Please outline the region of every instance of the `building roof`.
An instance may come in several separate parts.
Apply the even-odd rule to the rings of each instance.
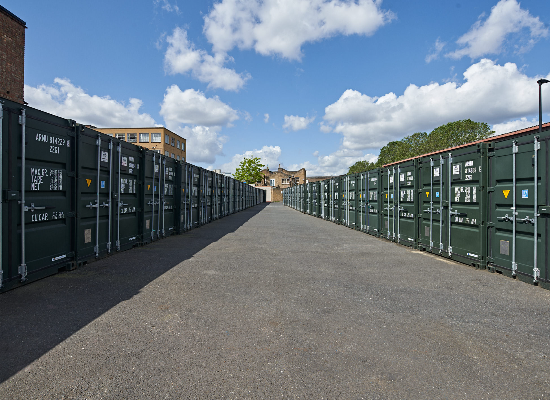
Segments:
[[[1,12],[8,16],[26,28],[26,23],[14,14],[2,6],[0,4],[0,12]]]

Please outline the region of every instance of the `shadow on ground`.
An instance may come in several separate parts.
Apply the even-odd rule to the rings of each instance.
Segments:
[[[265,203],[226,217],[180,235],[170,237],[146,246],[126,251],[84,266],[73,271],[60,273],[0,295],[0,383],[5,381],[110,309],[122,302],[130,299],[145,286],[178,264],[192,257],[198,252],[210,244],[233,232],[266,207]]]

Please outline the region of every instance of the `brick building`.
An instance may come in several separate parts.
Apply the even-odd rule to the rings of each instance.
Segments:
[[[280,164],[277,171],[271,171],[267,169],[262,170],[261,172],[264,176],[264,182],[266,186],[284,189],[298,184],[302,184],[306,182],[306,170],[303,168],[297,171],[290,171],[280,167]]]
[[[25,35],[26,23],[6,9],[0,5],[0,96],[22,104],[24,103],[24,65],[25,43]]]
[[[310,182],[316,182],[328,179],[331,179],[335,177],[336,176],[315,176],[311,177],[308,177],[307,180],[308,184]]]
[[[157,153],[183,161],[186,161],[186,139],[163,127],[141,128],[92,128],[102,133],[108,134],[122,140],[156,151]]]

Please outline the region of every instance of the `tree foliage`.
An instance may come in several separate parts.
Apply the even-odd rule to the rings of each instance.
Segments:
[[[262,181],[263,177],[261,172],[264,167],[264,165],[260,163],[260,157],[251,157],[249,158],[245,157],[240,163],[238,168],[236,168],[236,172],[233,174],[234,178],[240,181],[245,182],[251,184]]]
[[[409,158],[469,143],[475,141],[487,138],[494,133],[487,123],[477,122],[468,119],[448,123],[435,129],[429,134],[422,132],[418,132],[406,137],[399,141],[393,141],[389,143],[381,149],[379,157],[376,163],[377,167]]]
[[[360,160],[362,161],[358,161],[350,167],[348,171],[347,175],[363,172],[365,172],[376,168],[376,164],[365,160]]]

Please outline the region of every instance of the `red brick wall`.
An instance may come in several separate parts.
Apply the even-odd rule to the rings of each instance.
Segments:
[[[19,103],[24,103],[24,63],[25,41],[25,27],[15,20],[2,12],[0,12],[0,96]]]

